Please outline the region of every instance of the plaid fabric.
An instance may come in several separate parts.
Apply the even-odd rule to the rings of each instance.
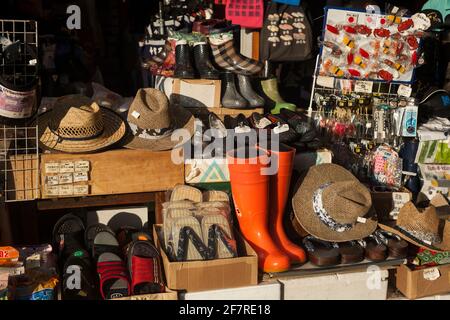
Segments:
[[[219,45],[215,45],[211,44],[214,59],[217,65],[222,68],[236,73],[247,75],[252,75],[260,72],[263,68],[262,64],[258,61],[245,57],[241,55],[236,52],[232,40],[230,40],[223,44]]]
[[[231,20],[233,24],[237,24],[247,28],[262,28],[263,24],[263,12],[264,14],[263,0],[228,0],[226,7],[226,19]]]

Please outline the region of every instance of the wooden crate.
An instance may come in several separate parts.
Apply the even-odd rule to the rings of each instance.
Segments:
[[[89,161],[90,165],[89,182],[85,183],[89,185],[89,196],[138,193],[169,190],[178,184],[184,184],[184,165],[175,164],[172,160],[171,155],[171,151],[163,152],[156,152],[137,150],[122,149],[93,154],[80,155],[66,154],[43,154],[41,157],[41,187],[43,199],[56,198],[53,196],[48,196],[45,191],[46,185],[46,177],[45,164],[66,161]]]
[[[6,163],[6,168],[2,168],[6,174],[4,172],[5,180],[5,184],[4,188],[5,192],[5,201],[26,201],[38,199],[40,197],[39,178],[39,163],[37,154],[27,155],[13,155],[8,157]]]

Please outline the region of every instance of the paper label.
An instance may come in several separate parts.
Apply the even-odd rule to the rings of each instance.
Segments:
[[[275,127],[273,130],[273,131],[275,134],[279,134],[289,131],[289,125],[287,124],[283,124],[283,125]]]
[[[273,123],[270,120],[264,117],[264,118],[261,119],[257,125],[257,128],[262,129],[266,128],[266,127],[271,125]]]
[[[133,110],[132,115],[135,119],[139,119],[140,115],[140,113],[136,111],[134,111]]]
[[[75,172],[89,172],[90,170],[90,162],[88,161],[76,161],[75,164]]]
[[[59,195],[62,196],[72,196],[74,192],[74,188],[73,185],[63,185],[59,186]]]
[[[48,186],[46,189],[46,194],[49,196],[58,196],[59,194],[59,186]]]
[[[59,176],[47,176],[46,179],[46,184],[50,186],[59,185]]]
[[[60,164],[55,162],[50,162],[52,163],[45,163],[45,173],[48,174],[55,174],[59,173],[60,168]]]
[[[240,126],[235,128],[235,133],[247,133],[251,132],[251,128],[247,126]]]
[[[59,174],[59,184],[69,184],[73,183],[73,174],[71,173],[62,173],[64,174]]]
[[[334,79],[333,77],[323,76],[318,76],[316,81],[317,85],[328,88],[334,88]]]
[[[424,270],[423,275],[424,279],[428,280],[429,281],[434,281],[438,279],[441,275],[439,269],[440,268],[432,268]]]
[[[368,94],[372,93],[373,87],[373,82],[371,81],[356,81],[355,83],[355,87],[354,91],[360,93],[368,93]]]
[[[60,163],[60,173],[73,173],[75,168],[75,166],[74,162],[66,161]]]
[[[390,212],[390,216],[393,220],[397,220],[399,212],[404,205],[411,200],[411,194],[410,194],[406,192],[393,192],[392,195],[394,209]]]
[[[89,181],[89,174],[86,172],[77,172],[73,174],[73,182],[85,182]]]
[[[412,87],[408,86],[402,84],[402,85],[399,86],[397,94],[400,96],[407,97],[409,98],[411,96],[412,92]]]
[[[89,193],[89,186],[87,185],[77,185],[73,187],[73,194],[76,195],[88,195]]]

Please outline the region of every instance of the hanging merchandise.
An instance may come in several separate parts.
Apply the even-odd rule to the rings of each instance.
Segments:
[[[277,61],[302,61],[311,58],[313,47],[313,37],[310,19],[302,6],[293,6],[271,2],[268,6],[266,12],[264,25],[261,32],[260,53],[262,60]]]
[[[263,24],[263,18],[264,4],[263,0],[228,0],[226,6],[226,19],[231,20],[233,24],[239,25],[245,28],[261,28]]]
[[[422,13],[415,14],[411,17],[402,17],[404,12],[395,7],[387,15],[367,13],[341,9],[330,8],[326,10],[323,39],[323,46],[321,58],[320,74],[330,76],[387,81],[405,82],[409,83],[414,80],[414,70],[418,63],[419,57],[418,51],[420,39],[431,24],[427,16]]]
[[[395,188],[400,188],[402,183],[402,179],[403,163],[397,152],[391,147],[387,145],[381,145],[373,152],[372,159],[373,177],[374,183],[378,185],[387,186]]]

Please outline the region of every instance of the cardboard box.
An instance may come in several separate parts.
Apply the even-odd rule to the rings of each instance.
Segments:
[[[161,301],[178,300],[178,293],[167,288],[165,293],[155,294],[150,294],[134,296],[126,297],[117,299],[113,299],[114,301],[117,300],[122,301],[126,300],[131,301],[145,300],[156,301]]]
[[[450,293],[450,265],[444,265],[418,270],[411,270],[407,265],[402,265],[397,270],[396,288],[409,299],[415,299],[429,296]]]
[[[298,278],[284,279],[279,280],[282,284],[283,296],[285,300],[386,300],[388,288],[388,270],[379,269],[377,272],[371,272],[367,271],[346,273],[337,273],[315,276],[310,276]]]
[[[181,294],[181,300],[246,300],[258,301],[269,300],[281,300],[281,284],[278,282],[273,282],[271,283],[263,283],[259,285],[247,287],[227,289],[207,291],[189,293]]]
[[[154,225],[153,234],[155,243],[161,254],[167,285],[171,290],[180,290],[189,292],[193,292],[222,289],[251,286],[257,284],[258,280],[258,264],[256,252],[251,247],[240,235],[238,232],[235,232],[239,256],[238,258],[203,261],[179,262],[171,262],[167,256],[162,246],[161,237],[162,225]]]
[[[229,182],[230,178],[229,171],[226,159],[214,159],[185,159],[185,181],[187,184],[210,183]]]
[[[184,183],[184,164],[175,164],[172,160],[172,155],[171,151],[163,152],[155,152],[140,150],[119,149],[110,151],[93,154],[84,154],[80,155],[72,154],[42,154],[40,163],[42,199],[46,199],[64,197],[121,194],[151,192],[168,190],[174,187],[175,185]],[[48,193],[48,177],[57,173],[48,174],[49,168],[52,164],[71,163],[75,163],[79,161],[89,162],[88,181],[78,182],[72,184],[72,186],[88,186],[88,194],[79,195],[74,193],[70,194],[70,184],[63,185],[67,189],[67,193]],[[63,170],[60,166],[59,171]]]
[[[193,107],[220,108],[221,104],[221,80],[215,80],[197,79],[193,80],[181,79],[174,79],[172,95],[178,95],[190,98],[191,99],[185,99],[181,98],[180,101],[184,107],[188,108]]]

